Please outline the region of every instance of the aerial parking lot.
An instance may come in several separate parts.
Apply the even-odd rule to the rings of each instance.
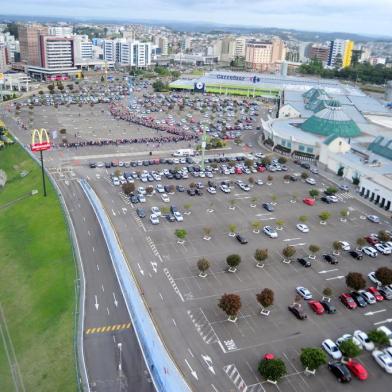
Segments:
[[[109,168],[84,169],[107,208],[132,266],[138,275],[146,297],[170,347],[178,347],[178,337],[172,330],[176,325],[193,353],[199,346],[213,354],[215,371],[224,373],[223,381],[211,382],[219,390],[219,384],[239,391],[245,385],[252,391],[272,390],[276,387],[262,379],[257,369],[261,357],[268,352],[274,353],[285,361],[288,375],[279,384],[280,390],[309,391],[329,390],[336,381],[324,365],[316,378],[307,376],[299,359],[301,347],[321,347],[322,341],[328,338],[335,341],[344,334],[352,334],[356,330],[369,331],[390,322],[391,304],[387,299],[350,310],[340,300],[341,294],[353,292],[346,286],[345,277],[350,272],[360,272],[366,280],[365,289],[378,286],[367,275],[381,267],[390,265],[390,256],[379,251],[376,257],[367,256],[366,249],[377,245],[376,234],[381,230],[391,230],[390,222],[382,218],[374,224],[372,210],[360,202],[344,182],[339,187],[318,174],[315,166],[309,170],[290,162],[284,163],[284,170],[275,171],[273,167],[263,172],[257,171],[256,166],[246,174],[224,174],[234,169],[234,173],[245,172],[245,160],[219,163],[212,161],[204,173],[192,174],[193,164],[167,165],[163,164],[139,168]],[[369,386],[385,385],[389,376],[375,361],[370,353],[363,350],[358,359],[369,373],[367,382],[354,380],[346,389],[368,390]],[[224,293],[239,294],[242,304],[235,323],[228,321],[227,314],[217,306]],[[327,300],[337,312],[317,314],[317,304],[311,306],[298,296],[297,287],[309,289],[314,301]],[[261,308],[255,297],[264,287],[274,291],[274,302],[267,315],[260,314]],[[133,191],[130,197],[122,192],[121,184],[113,186],[113,178],[120,173],[129,179]],[[306,320],[298,320],[288,309],[295,301],[307,316]],[[185,373],[189,371],[180,350],[175,349],[173,354]],[[240,255],[241,263],[230,269],[226,260],[229,255]],[[141,182],[144,170],[158,174],[158,180]],[[255,258],[256,249],[267,249],[268,258],[259,263]],[[171,178],[168,170],[185,172],[184,166],[191,167],[181,179]],[[209,269],[201,273],[197,262],[203,258],[208,259]],[[138,198],[129,200],[140,192],[146,193],[140,203]],[[319,248],[312,260],[311,244]],[[295,250],[295,254],[285,253],[287,247]],[[181,219],[170,216],[179,211]],[[363,244],[357,239],[367,237]],[[355,254],[362,256],[361,260],[355,259]],[[326,299],[326,287],[331,291]],[[305,266],[296,259],[304,259]],[[200,381],[194,380],[197,389]],[[155,279],[161,274],[160,283]]]

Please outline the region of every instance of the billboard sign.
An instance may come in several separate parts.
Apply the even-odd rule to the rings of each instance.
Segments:
[[[32,132],[32,137],[31,150],[34,152],[49,150],[51,147],[51,145],[48,133],[46,129],[40,128],[42,129],[34,129]]]

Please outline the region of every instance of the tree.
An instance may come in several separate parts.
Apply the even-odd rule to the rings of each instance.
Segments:
[[[224,294],[220,299],[218,305],[229,317],[229,320],[234,321],[236,321],[237,317],[237,315],[241,307],[241,299],[239,295],[233,294]]]
[[[271,201],[274,203],[276,203],[278,198],[276,194],[272,194],[271,197]]]
[[[313,198],[317,198],[315,197],[319,196],[319,191],[316,189],[311,189],[310,191],[309,189],[309,195]]]
[[[244,163],[245,163],[245,165],[249,168],[253,166],[253,160],[249,159],[246,159]]]
[[[100,79],[101,83],[105,82],[105,77],[102,75]]]
[[[306,180],[309,176],[310,175],[306,172],[302,172],[301,174],[301,178],[304,180]]]
[[[49,84],[47,87],[50,92],[54,91],[55,86],[53,84]]]
[[[362,274],[357,272],[351,272],[346,275],[346,285],[356,291],[363,289],[366,287],[366,281]]]
[[[232,254],[232,255],[227,256],[226,261],[229,267],[229,271],[230,271],[234,272],[238,266],[241,262],[241,258],[240,256],[236,254]]]
[[[348,217],[349,213],[350,212],[346,209],[342,209],[340,212],[340,213],[342,220],[344,220]]]
[[[352,339],[347,339],[349,340],[344,340],[339,346],[340,351],[341,351],[346,357],[351,358],[357,357],[362,351],[360,347],[356,344],[354,342]]]
[[[207,276],[206,271],[210,268],[210,264],[208,260],[206,258],[202,258],[198,260],[197,265],[198,268],[200,272],[200,276],[203,277]]]
[[[135,191],[135,184],[133,183],[126,183],[122,185],[122,191],[123,191],[125,195],[129,195],[133,192]]]
[[[320,250],[320,247],[318,245],[311,244],[308,248],[311,253],[310,259],[311,258],[315,259],[316,257],[316,252],[317,254]]]
[[[283,256],[287,259],[289,259],[294,256],[296,252],[296,248],[293,246],[292,246],[289,245],[284,248],[283,248],[282,252]]]
[[[309,218],[305,215],[301,215],[299,218],[299,221],[302,223],[306,223],[308,219]]]
[[[303,348],[301,351],[300,359],[303,366],[308,369],[314,371],[312,370],[317,370],[320,366],[326,364],[328,359],[326,354],[322,349],[318,348]]]
[[[258,264],[264,261],[268,258],[268,249],[256,249],[254,256],[255,259],[257,260]]]
[[[228,229],[229,227],[229,232],[231,233],[235,233],[236,231],[237,226],[234,224],[229,224]]]
[[[283,227],[285,223],[283,220],[276,220],[277,229],[283,229]]]
[[[64,88],[63,84],[59,84],[58,86],[58,90],[63,91],[64,89]]]
[[[153,186],[147,186],[146,188],[146,192],[148,195],[152,195],[154,191],[154,190]]]
[[[278,359],[265,359],[261,360],[261,361],[258,368],[261,375],[267,380],[275,381],[277,382],[281,378],[286,375],[287,372],[286,367],[284,363],[281,359],[277,358]]]
[[[39,92],[39,95],[43,95],[44,94],[43,90],[39,90],[38,94]]]
[[[366,245],[366,241],[363,237],[359,237],[356,242],[359,248],[361,248],[365,246]]]
[[[177,229],[176,231],[175,229],[175,234],[179,240],[185,240],[185,239],[187,235],[187,231],[184,229]]]
[[[330,188],[329,186],[326,190],[326,193],[332,194],[336,194],[337,192],[337,188],[332,186]]]
[[[253,177],[249,177],[248,180],[248,181],[252,186],[255,182],[255,181]]]
[[[212,229],[209,227],[204,227],[203,230],[204,238],[210,238],[210,236]]]
[[[339,254],[342,249],[342,243],[339,241],[337,240],[333,242],[332,246],[334,250],[334,252],[337,256]]]
[[[264,166],[270,165],[271,163],[271,158],[269,157],[264,157],[263,159],[262,157],[261,164]]]
[[[121,175],[121,170],[120,169],[116,169],[114,172],[115,176],[118,177]]]
[[[257,300],[263,308],[267,308],[273,304],[274,302],[274,291],[268,288],[264,288],[260,293],[256,294],[256,298]]]
[[[187,204],[183,204],[185,205],[183,206],[185,210],[189,213],[192,206],[190,203],[185,203]]]
[[[167,83],[165,83],[160,80],[157,80],[153,82],[152,86],[155,92],[163,92],[168,91],[169,88]],[[179,105],[179,108],[181,111],[180,107]]]
[[[381,267],[377,269],[375,273],[375,277],[380,281],[383,286],[392,284],[392,269],[391,269],[387,267]]]
[[[174,193],[175,189],[175,186],[173,184],[169,184],[171,185],[168,185],[168,193]]]
[[[391,237],[385,230],[380,230],[378,233],[378,237],[380,241],[385,242],[390,241]]]
[[[324,211],[319,214],[319,218],[320,218],[322,222],[326,222],[331,216],[331,213],[327,211]]]
[[[251,227],[252,227],[254,232],[257,233],[259,232],[261,226],[261,222],[257,220],[256,220],[251,223]]]
[[[268,182],[272,182],[273,180],[273,176],[269,175],[268,176],[267,178]]]
[[[235,199],[231,199],[229,200],[230,208],[234,210],[235,208],[236,201]]]
[[[328,287],[326,287],[323,291],[323,295],[327,297],[331,297],[332,293],[332,289]]]
[[[287,163],[287,158],[285,157],[279,157],[278,160],[279,164],[283,164],[282,165]]]
[[[283,177],[283,178],[285,182],[289,182],[290,178],[290,175],[289,174],[285,174]]]
[[[386,347],[384,346],[389,346],[390,343],[389,338],[385,333],[384,331],[380,331],[380,330],[375,329],[368,332],[368,336],[370,341],[374,342],[374,344],[381,348]]]

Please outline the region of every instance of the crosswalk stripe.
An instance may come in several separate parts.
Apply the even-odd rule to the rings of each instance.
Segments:
[[[127,326],[127,328],[130,328],[131,327],[131,323],[128,323]]]
[[[123,324],[117,324],[105,326],[100,327],[88,328],[85,330],[85,334],[103,333],[107,332],[118,331],[127,329],[131,328],[132,323],[125,323]]]

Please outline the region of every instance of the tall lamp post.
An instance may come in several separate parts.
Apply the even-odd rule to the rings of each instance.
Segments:
[[[121,373],[122,369],[122,343],[118,343],[117,345],[119,350],[119,362],[118,369]]]
[[[47,197],[45,178],[44,166],[43,155],[43,151],[49,150],[51,147],[51,145],[48,133],[46,129],[40,128],[42,129],[35,129],[32,131],[32,135],[31,152],[40,152],[41,169],[42,173],[42,177],[44,196]]]

